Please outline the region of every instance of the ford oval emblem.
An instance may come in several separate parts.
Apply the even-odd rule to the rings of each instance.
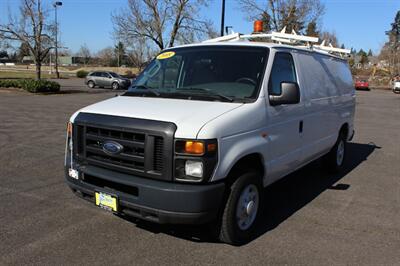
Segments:
[[[102,148],[104,152],[111,155],[115,155],[120,153],[122,152],[124,147],[120,144],[114,141],[107,141],[103,143]]]

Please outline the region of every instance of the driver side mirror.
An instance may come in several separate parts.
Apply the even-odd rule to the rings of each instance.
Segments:
[[[279,95],[269,95],[269,101],[272,106],[280,105],[285,104],[296,104],[300,102],[300,90],[298,84],[295,82],[281,82],[280,86],[281,90],[281,94]]]

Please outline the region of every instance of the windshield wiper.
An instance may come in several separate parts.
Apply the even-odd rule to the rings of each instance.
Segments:
[[[233,102],[234,100],[234,99],[230,97],[223,94],[218,93],[213,91],[209,89],[204,88],[186,87],[184,88],[177,88],[178,91],[188,91],[201,92],[205,92],[204,94],[208,96],[216,96],[225,100],[230,101],[228,102]]]
[[[142,89],[144,89],[152,93],[157,96],[160,96],[161,94],[152,88],[148,86],[144,85],[134,85],[133,88]]]

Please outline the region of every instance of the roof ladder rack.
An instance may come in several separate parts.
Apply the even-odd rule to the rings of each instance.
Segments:
[[[242,34],[238,33],[234,33],[227,35],[204,41],[202,42],[204,43],[227,42],[231,42],[243,40],[248,40],[261,39],[261,41],[268,39],[274,42],[281,44],[304,46],[309,49],[318,51],[325,52],[332,54],[336,54],[342,57],[350,55],[351,51],[347,49],[343,49],[334,47],[331,45],[333,44],[325,45],[325,40],[320,44],[318,46],[319,39],[317,37],[298,35],[293,29],[291,33],[286,33],[286,26],[279,32],[262,33]]]
[[[350,56],[351,52],[351,50],[347,49],[345,49],[333,47],[331,43],[327,46],[326,44],[325,46],[325,41],[324,39],[320,45],[314,45],[313,48],[317,50],[321,50],[330,53],[336,53],[343,57],[344,56]]]

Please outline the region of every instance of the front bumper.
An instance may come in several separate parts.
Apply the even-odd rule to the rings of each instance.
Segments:
[[[119,212],[131,216],[158,223],[167,224],[200,224],[208,222],[212,220],[216,217],[223,198],[225,187],[224,183],[218,183],[201,185],[183,184],[173,183],[134,176],[112,171],[97,167],[91,166],[83,166],[78,168],[80,175],[78,180],[69,177],[66,168],[66,179],[69,186],[77,195],[82,197],[87,200],[94,202],[95,191],[105,192],[117,196],[119,203]]]
[[[129,81],[123,81],[119,83],[120,87],[126,89],[130,87],[131,86],[131,82]]]

